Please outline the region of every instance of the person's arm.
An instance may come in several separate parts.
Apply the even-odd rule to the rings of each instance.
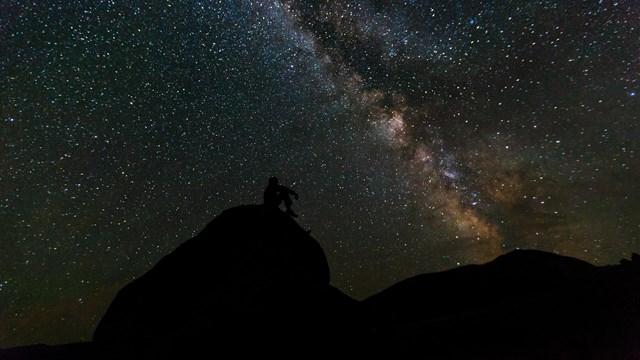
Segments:
[[[294,197],[297,201],[299,197],[298,195],[294,190],[290,189],[291,188],[284,187],[289,194],[294,196]]]

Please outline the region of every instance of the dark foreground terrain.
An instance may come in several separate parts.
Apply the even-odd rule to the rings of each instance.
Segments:
[[[438,273],[419,275],[405,280],[363,301],[356,301],[330,285],[330,273],[324,252],[316,241],[291,218],[280,211],[259,205],[247,205],[226,210],[212,221],[201,233],[185,242],[145,274],[121,289],[98,325],[91,342],[52,346],[36,345],[0,350],[0,359],[157,359],[220,358],[273,355],[288,358],[312,358],[334,356],[443,359],[640,359],[640,258],[637,254],[617,265],[598,267],[576,259],[534,250],[516,250],[483,265],[472,265]]]

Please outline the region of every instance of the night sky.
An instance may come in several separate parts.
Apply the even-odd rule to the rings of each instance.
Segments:
[[[270,175],[301,194],[294,206],[300,225],[310,230],[326,252],[334,286],[360,300],[410,276],[488,261],[515,248],[533,248],[576,257],[598,265],[615,264],[640,249],[640,4],[637,0],[353,1],[183,0],[27,1],[3,0],[0,9],[0,348],[37,343],[55,344],[90,340],[94,329],[116,292],[196,233],[225,208],[259,202]]]

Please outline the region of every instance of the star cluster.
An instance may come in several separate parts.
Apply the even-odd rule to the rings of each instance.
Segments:
[[[53,344],[87,340],[118,289],[153,266],[159,259],[202,229],[215,215],[232,206],[260,202],[268,177],[275,175],[301,195],[294,207],[302,224],[323,246],[331,266],[333,286],[360,300],[406,277],[489,260],[515,248],[534,248],[576,257],[601,265],[615,263],[639,248],[640,114],[640,6],[634,1],[477,0],[463,1],[240,0],[25,2],[10,0],[0,4],[0,260],[0,348],[41,342]]]

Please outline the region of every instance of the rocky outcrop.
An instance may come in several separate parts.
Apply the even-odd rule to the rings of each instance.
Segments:
[[[145,274],[123,288],[116,296],[94,333],[94,342],[122,354],[134,352],[138,358],[161,358],[180,355],[185,351],[233,349],[236,353],[272,350],[282,352],[302,344],[311,344],[315,347],[333,347],[338,340],[353,337],[345,333],[351,330],[358,303],[329,285],[330,275],[324,252],[316,241],[291,218],[279,210],[259,205],[246,205],[226,210],[213,220],[198,235],[182,244]]]

